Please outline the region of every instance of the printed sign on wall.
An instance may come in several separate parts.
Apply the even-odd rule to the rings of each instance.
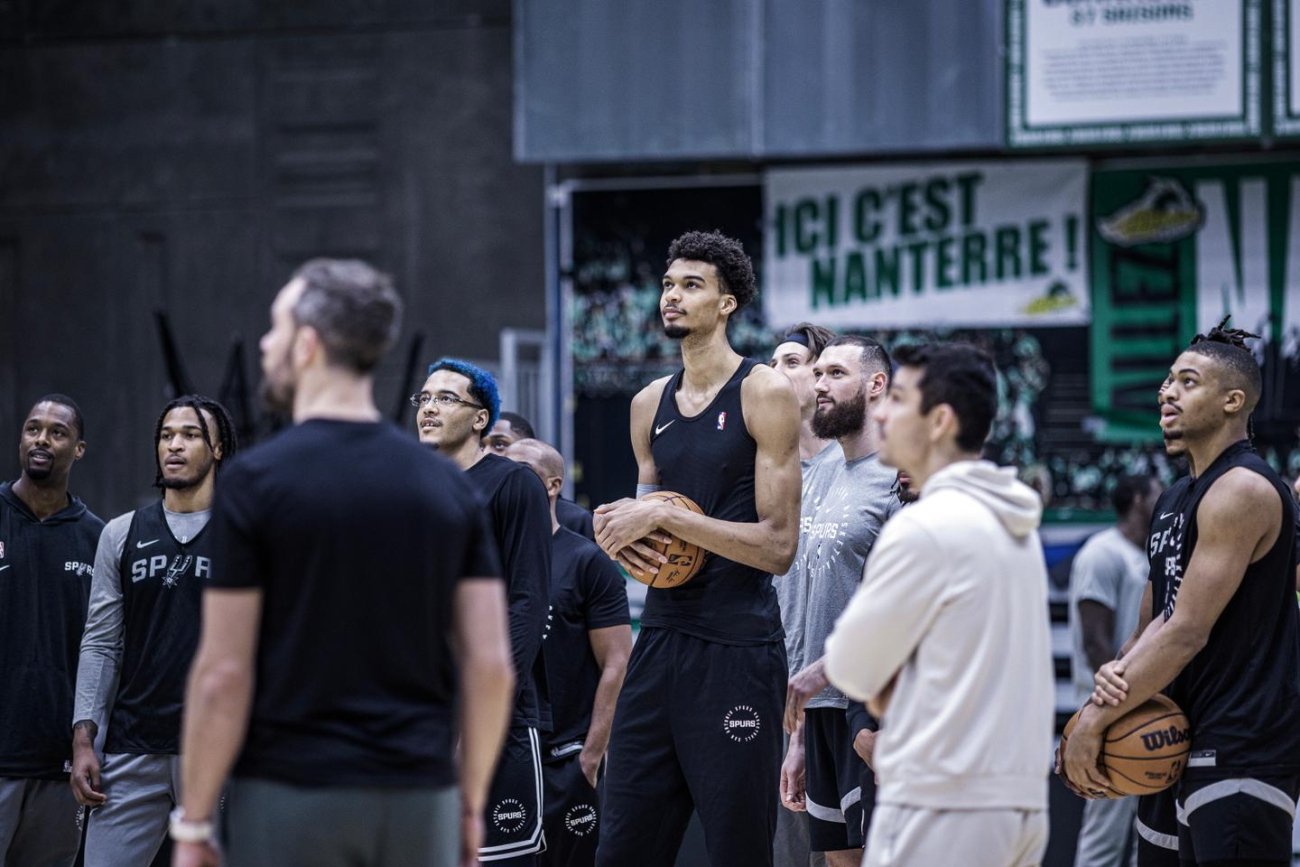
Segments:
[[[1049,160],[772,170],[766,175],[764,309],[769,326],[782,327],[807,319],[833,328],[976,327],[1078,325],[1090,321],[1083,218],[1088,172],[1083,160]]]
[[[1261,134],[1260,61],[1260,0],[1007,0],[1007,107],[1008,141],[1012,147],[1045,147],[1207,139],[1225,140],[1256,137]]]

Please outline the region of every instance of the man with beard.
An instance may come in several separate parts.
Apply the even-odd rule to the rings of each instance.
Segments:
[[[68,726],[72,712],[77,647],[85,621],[95,547],[104,523],[67,491],[71,466],[86,453],[84,418],[74,400],[58,393],[37,400],[24,421],[19,442],[20,477],[16,482],[0,484],[0,838],[0,867],[73,864],[79,844],[78,807],[67,784],[70,758]]]
[[[780,612],[770,575],[786,573],[796,550],[800,479],[798,403],[789,381],[766,365],[742,357],[729,346],[726,330],[731,315],[757,295],[751,262],[738,242],[716,233],[688,232],[671,243],[659,307],[666,335],[681,341],[683,369],[646,387],[631,402],[631,437],[638,464],[638,496],[661,487],[691,497],[704,514],[653,501],[626,498],[596,511],[597,541],[607,553],[627,565],[655,572],[665,559],[646,544],[648,537],[670,533],[710,552],[700,572],[684,586],[649,589],[639,636],[614,721],[604,803],[606,813],[596,863],[616,867],[672,864],[693,809],[698,811],[712,864],[771,865],[781,743],[780,723],[786,667]]]
[[[544,820],[547,848],[539,863],[559,867],[577,867],[594,864],[600,821],[598,783],[608,745],[614,711],[632,647],[629,609],[624,576],[596,544],[560,526],[555,509],[564,478],[564,460],[554,448],[534,438],[513,442],[504,455],[531,468],[546,487],[552,512],[552,582],[549,617],[543,645],[549,671],[563,673],[552,681],[553,730],[546,739],[543,764],[545,787]]]
[[[500,409],[496,380],[486,371],[463,360],[444,358],[430,366],[422,391],[411,398],[417,409],[417,430],[421,442],[435,448],[454,463],[487,506],[490,526],[501,555],[509,602],[509,625],[517,688],[506,745],[492,781],[488,799],[489,822],[478,860],[523,865],[532,865],[546,845],[543,829],[543,787],[540,734],[551,731],[548,679],[541,644],[547,622],[551,579],[551,513],[545,486],[531,469],[484,448],[484,432],[492,429]]]
[[[489,451],[504,456],[510,445],[523,439],[537,439],[532,425],[522,416],[514,412],[502,411],[486,437],[486,446]],[[562,497],[558,497],[554,505],[557,517],[561,526],[592,541],[595,539],[592,515],[588,510]]]
[[[1300,627],[1294,595],[1296,505],[1286,484],[1250,447],[1250,416],[1263,390],[1260,369],[1244,340],[1256,336],[1225,327],[1226,320],[1206,335],[1198,335],[1173,364],[1160,392],[1161,426],[1165,440],[1185,442],[1191,481],[1174,486],[1156,505],[1157,513],[1175,518],[1165,533],[1148,539],[1154,617],[1125,656],[1100,668],[1094,704],[1086,705],[1066,749],[1065,771],[1082,793],[1098,794],[1110,781],[1096,762],[1102,733],[1117,718],[1162,689],[1188,716],[1192,738],[1188,762],[1175,792],[1179,857],[1184,865],[1289,865],[1295,802],[1300,789]]]
[[[171,401],[161,412],[155,429],[156,487],[163,489],[162,499],[147,508],[126,513],[110,521],[100,538],[78,672],[72,742],[74,760],[71,785],[78,802],[89,808],[84,861],[87,867],[150,863],[165,838],[168,815],[179,802],[179,743],[185,680],[198,641],[201,594],[204,581],[212,575],[215,553],[208,525],[217,471],[237,453],[237,437],[229,414],[220,403],[199,395],[188,395]],[[107,720],[103,767],[95,750],[96,736]]]
[[[894,492],[896,472],[883,466],[877,457],[878,431],[867,419],[887,394],[892,365],[886,349],[870,337],[845,336],[831,340],[814,365],[817,408],[812,421],[814,434],[837,440],[841,452],[813,467],[806,477],[801,511],[799,551],[787,579],[795,589],[793,610],[784,612],[791,672],[784,721],[792,743],[782,770],[782,797],[787,805],[803,800],[809,816],[811,850],[825,853],[828,865],[847,867],[860,861],[863,835],[874,800],[874,787],[863,788],[862,761],[846,717],[848,699],[830,685],[824,673],[824,641],[860,583],[867,559],[885,521],[900,507]],[[871,755],[875,725],[871,725],[856,734],[861,755]]]
[[[481,836],[487,785],[504,734],[512,683],[499,564],[482,509],[456,468],[382,421],[373,399],[373,372],[397,336],[402,305],[388,278],[363,262],[320,259],[304,264],[275,298],[269,331],[261,340],[264,397],[271,408],[291,412],[294,424],[271,440],[240,454],[225,470],[214,500],[212,524],[218,566],[204,591],[202,632],[187,687],[182,740],[182,804],[170,821],[176,867],[217,865],[211,822],[221,788],[233,766],[226,818],[226,862],[233,867],[448,867],[473,861]]]

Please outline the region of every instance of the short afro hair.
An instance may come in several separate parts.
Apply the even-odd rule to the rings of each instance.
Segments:
[[[536,435],[531,423],[523,416],[513,412],[503,410],[500,414],[500,419],[508,423],[511,428],[520,435],[521,439],[535,439]]]
[[[489,418],[483,434],[487,434],[500,416],[500,396],[496,380],[491,373],[467,361],[459,359],[444,357],[429,366],[426,376],[430,375],[439,370],[448,370],[466,377],[470,382],[469,393],[479,404],[489,412]]]
[[[678,260],[707,262],[717,269],[722,291],[735,297],[738,309],[752,302],[758,293],[752,263],[740,242],[717,231],[710,232],[692,231],[679,236],[669,246],[667,266]]]
[[[66,407],[72,413],[73,422],[77,429],[77,436],[79,440],[85,441],[85,425],[84,416],[79,406],[71,397],[61,393],[51,393],[41,396],[32,406],[33,410],[37,404],[48,402]]]
[[[1241,389],[1246,397],[1246,413],[1251,412],[1255,408],[1262,393],[1262,376],[1259,365],[1245,343],[1246,339],[1258,339],[1258,335],[1239,329],[1225,327],[1231,317],[1225,316],[1218,326],[1211,328],[1207,334],[1196,334],[1187,350],[1215,361],[1222,371],[1222,381],[1230,389]]]

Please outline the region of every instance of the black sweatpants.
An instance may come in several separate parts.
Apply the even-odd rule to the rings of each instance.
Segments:
[[[607,767],[597,864],[606,867],[657,867],[674,862],[693,808],[699,814],[712,867],[771,865],[782,742],[781,724],[787,675],[784,645],[780,642],[755,646],[726,645],[663,628],[645,628],[638,637],[615,715]]]

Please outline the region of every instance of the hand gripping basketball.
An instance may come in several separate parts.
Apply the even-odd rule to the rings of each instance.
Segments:
[[[1178,780],[1185,767],[1191,741],[1189,724],[1186,716],[1171,699],[1161,694],[1157,694],[1113,722],[1103,736],[1099,762],[1111,780],[1112,789],[1102,793],[1105,798],[1151,794],[1167,789]],[[1065,745],[1078,720],[1080,711],[1071,717],[1063,732],[1060,753],[1064,757]]]
[[[657,575],[633,568],[628,570],[633,578],[651,587],[658,588],[669,588],[683,585],[697,575],[704,563],[708,552],[671,534],[663,533],[670,538],[666,544],[655,541],[652,536],[643,542],[668,559],[661,565]],[[656,491],[642,497],[642,501],[661,502],[699,514],[703,514],[702,509],[688,497],[671,491]]]

